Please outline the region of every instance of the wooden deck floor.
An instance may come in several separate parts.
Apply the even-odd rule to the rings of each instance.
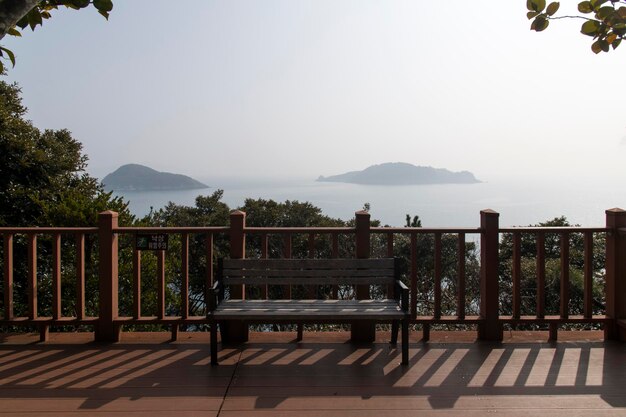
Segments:
[[[626,344],[602,341],[598,332],[561,332],[559,343],[546,343],[547,334],[508,333],[504,343],[493,344],[474,341],[474,333],[432,333],[430,343],[412,341],[410,367],[400,366],[399,349],[393,349],[383,341],[388,335],[379,334],[379,343],[361,346],[347,343],[348,333],[306,333],[303,343],[293,343],[294,334],[252,334],[250,342],[240,348],[223,348],[220,353],[221,364],[215,368],[209,365],[208,334],[180,334],[180,342],[167,343],[168,334],[125,333],[121,343],[113,345],[90,344],[91,334],[51,334],[51,342],[39,344],[35,335],[0,335],[0,415],[48,417],[82,415],[107,416],[299,416],[400,416],[483,416],[493,413],[506,416],[626,416]]]

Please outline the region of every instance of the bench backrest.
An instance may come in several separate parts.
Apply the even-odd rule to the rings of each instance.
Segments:
[[[225,285],[247,284],[254,285],[274,284],[279,285],[346,285],[393,284],[397,278],[395,258],[383,258],[381,259],[220,259],[218,266],[218,276]]]

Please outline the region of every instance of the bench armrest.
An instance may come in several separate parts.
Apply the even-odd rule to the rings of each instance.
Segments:
[[[208,297],[207,303],[208,311],[211,312],[215,310],[217,306],[223,299],[223,297],[221,281],[216,280],[211,288],[207,289],[207,299]]]
[[[400,280],[396,280],[395,287],[396,285],[396,299],[398,300],[402,310],[408,314],[409,308],[409,290],[407,286]]]

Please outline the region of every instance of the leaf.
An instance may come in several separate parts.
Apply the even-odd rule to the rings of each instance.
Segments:
[[[593,7],[590,1],[583,1],[578,4],[578,8],[579,12],[584,13],[590,13],[593,11]]]
[[[603,4],[607,2],[609,0],[590,0],[591,3],[594,10],[595,11],[597,11],[602,5]]]
[[[553,16],[558,10],[560,6],[560,3],[558,2],[553,2],[548,5],[547,10],[546,12],[548,16]]]
[[[604,40],[600,40],[600,45],[601,47],[604,52],[609,52],[610,44]]]
[[[531,2],[533,6],[533,10],[540,12],[541,12],[545,9],[546,5],[546,0],[531,0]]]
[[[93,0],[93,4],[96,9],[101,12],[109,12],[113,9],[113,5],[112,0]]]
[[[14,53],[10,50],[4,47],[0,46],[0,52],[6,52],[7,55],[13,66],[14,68],[15,64],[15,57]]]
[[[618,15],[622,18],[626,19],[626,7],[620,7],[617,11]]]
[[[38,10],[34,7],[26,16],[28,20],[28,23],[32,30],[34,31],[37,25],[42,25],[42,17]]]
[[[24,16],[15,24],[22,29],[25,29],[28,25],[28,20],[27,16]]]
[[[97,11],[108,20],[109,16],[109,13],[105,11]]]
[[[21,32],[19,32],[14,26],[7,31],[7,35],[8,34],[12,36],[21,37]]]
[[[611,15],[615,12],[615,9],[611,6],[604,6],[599,9],[596,14],[596,18],[603,20],[607,17]]]
[[[529,20],[534,18],[535,17],[541,13],[533,11],[532,11],[527,13],[527,17]]]
[[[66,2],[66,5],[70,7],[73,6],[75,6],[73,8],[79,9],[88,7],[90,3],[90,1],[88,0],[71,0]]]
[[[626,24],[622,23],[618,24],[616,24],[613,28],[613,32],[617,34],[618,36],[622,37],[626,36]]]
[[[607,36],[606,41],[607,42],[610,44],[612,44],[617,38],[617,34],[613,33],[611,33],[611,34]]]
[[[600,41],[597,41],[592,44],[591,48],[594,53],[597,54],[602,51],[602,49],[600,45]]]
[[[581,29],[581,33],[582,33],[589,36],[595,36],[597,33],[600,26],[600,22],[593,20],[589,20],[591,21],[587,21],[582,25]]]
[[[618,39],[612,43],[611,46],[612,46],[614,50],[619,46],[622,40],[620,39]]]
[[[531,30],[536,30],[534,31],[540,32],[544,30],[548,27],[549,23],[549,21],[543,17],[542,16],[538,16],[533,22],[531,26]]]

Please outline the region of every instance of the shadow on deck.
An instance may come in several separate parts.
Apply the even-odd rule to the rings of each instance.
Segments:
[[[109,345],[90,344],[90,334],[54,334],[48,343],[38,344],[34,335],[0,335],[0,414],[49,416],[82,414],[115,415],[237,416],[257,415],[272,416],[379,416],[388,411],[400,416],[425,415],[484,415],[488,412],[519,416],[536,415],[564,416],[587,415],[626,415],[626,347],[623,343],[602,341],[600,332],[562,332],[559,343],[548,343],[546,333],[509,333],[504,343],[475,342],[473,332],[433,333],[429,343],[412,341],[409,367],[400,366],[400,351],[383,342],[389,337],[381,332],[376,343],[362,346],[347,343],[348,333],[307,333],[302,343],[293,343],[294,333],[252,333],[250,342],[240,347],[226,347],[220,351],[220,366],[210,367],[209,334],[184,332],[177,343],[167,343],[167,334],[125,333],[121,343]]]

